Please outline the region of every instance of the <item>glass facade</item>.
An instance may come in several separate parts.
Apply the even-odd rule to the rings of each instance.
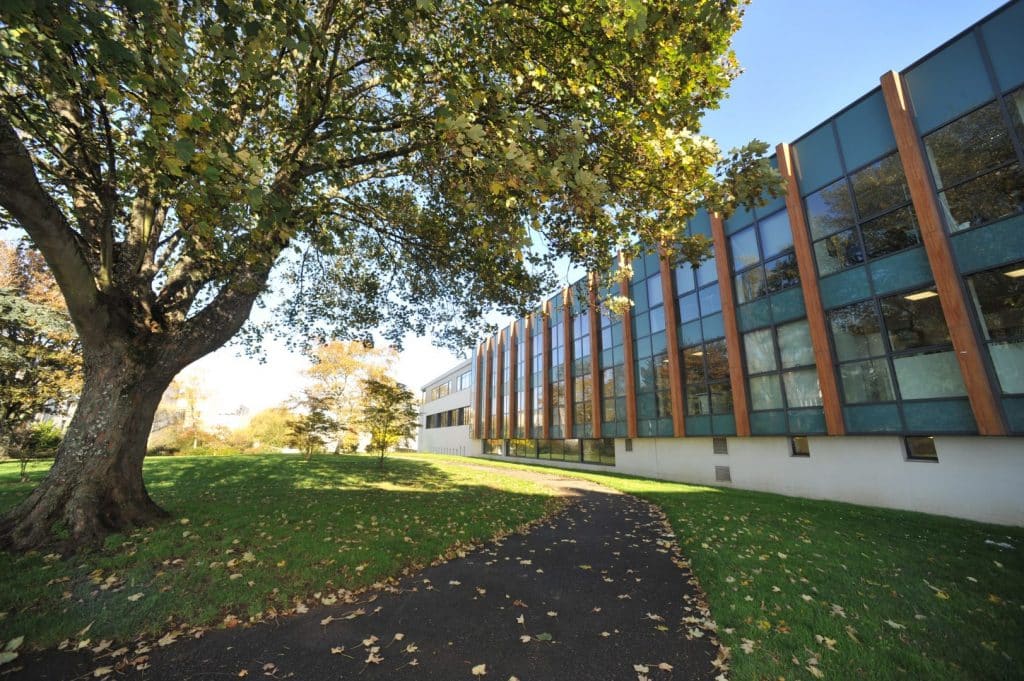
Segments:
[[[900,73],[928,174],[923,184],[908,181],[881,88],[876,88],[789,146],[797,190],[789,200],[764,196],[760,206],[739,209],[722,223],[717,252],[701,263],[675,266],[666,282],[657,254],[634,258],[627,287],[633,306],[627,318],[589,307],[588,279],[575,283],[567,311],[559,294],[531,317],[531,327],[516,321],[515,426],[505,431],[511,455],[599,464],[614,462],[614,438],[627,438],[634,413],[637,437],[673,437],[672,391],[681,395],[686,437],[728,436],[738,433],[732,385],[746,386],[750,435],[789,435],[795,457],[809,455],[807,435],[827,434],[826,411],[850,434],[894,433],[906,437],[908,458],[934,457],[933,435],[978,433],[974,407],[959,352],[965,323],[982,350],[984,370],[1008,434],[1024,434],[1024,40],[1024,3],[1015,1]],[[942,246],[953,258],[953,276],[931,238],[926,251],[919,223],[942,227]],[[702,210],[689,221],[689,232],[712,238],[711,217]],[[599,302],[620,293],[619,281],[601,282]],[[480,365],[498,388],[497,357]],[[969,319],[946,324],[956,305],[967,306]],[[479,398],[495,416],[500,410],[492,390]],[[728,259],[728,281],[719,281],[718,258]],[[730,351],[744,372],[741,378],[730,374]],[[675,319],[676,347],[668,347],[668,325]],[[731,291],[734,305],[723,310],[722,290]],[[833,384],[838,389],[838,404],[825,404]],[[678,359],[679,383],[674,387],[670,365]],[[811,335],[826,352],[816,358]],[[525,404],[532,405],[532,423],[525,421]],[[531,333],[531,354],[526,356],[525,334]],[[542,427],[546,414],[551,426],[546,440]],[[928,190],[939,214],[923,198]],[[600,335],[592,339],[592,314]],[[593,438],[598,422],[604,439]],[[497,336],[485,348],[498,349]]]

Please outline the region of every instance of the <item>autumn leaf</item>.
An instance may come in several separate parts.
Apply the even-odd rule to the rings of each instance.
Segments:
[[[632,669],[638,673],[645,674],[649,672],[649,667],[645,665],[641,664],[634,664]]]
[[[482,676],[486,675],[486,664],[480,664],[472,667],[471,672],[474,676]]]
[[[93,677],[97,678],[109,675],[109,674],[113,673],[113,668],[107,666],[103,666],[105,667],[100,667],[93,670]]]

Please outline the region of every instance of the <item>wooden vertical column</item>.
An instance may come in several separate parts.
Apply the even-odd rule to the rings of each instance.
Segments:
[[[491,406],[492,404],[494,353],[494,337],[488,339],[486,343],[485,376],[484,409],[484,439],[493,439],[492,427],[493,413]]]
[[[518,358],[518,322],[513,322],[510,327],[509,340],[509,406],[507,418],[508,428],[508,437],[512,438],[516,437],[515,429],[517,428],[518,412],[518,402],[517,398],[518,382],[517,368]]]
[[[678,342],[678,310],[675,300],[672,268],[662,252],[659,258],[664,309],[667,352],[670,378],[671,411],[673,426],[673,433],[675,437],[685,437],[685,418],[681,360]]]
[[[590,348],[591,398],[592,424],[592,436],[597,439],[602,438],[602,427],[603,415],[601,405],[601,389],[602,381],[600,363],[600,312],[597,301],[597,287],[598,283],[596,274],[592,273],[588,276],[588,294],[589,316]]]
[[[623,340],[626,393],[625,397],[626,403],[627,435],[630,439],[638,437],[636,397],[635,358],[631,320],[633,314],[630,307],[623,314]],[[620,280],[620,294],[625,297],[630,297],[629,280],[625,277]],[[625,263],[624,256],[620,254],[620,263]]]
[[[524,438],[532,438],[533,401],[532,399],[533,391],[532,378],[533,338],[533,314],[525,316],[524,325],[524,395]]]
[[[574,383],[572,367],[574,358],[573,339],[572,294],[570,288],[566,287],[562,292],[563,320],[564,402],[565,415],[563,421],[563,438],[568,439],[572,438],[575,420],[574,409]]]
[[[503,402],[504,388],[504,375],[505,355],[504,351],[506,342],[505,334],[505,330],[500,330],[497,337],[496,354],[496,363],[497,369],[495,373],[496,380],[495,405],[495,424],[496,438],[504,438],[504,406]]]
[[[472,431],[474,439],[482,439],[482,415],[481,406],[485,385],[483,368],[484,366],[484,343],[480,343],[477,349],[475,367],[474,396],[474,403],[473,427]]]
[[[934,278],[942,309],[980,435],[1005,435],[1007,431],[999,405],[996,390],[986,370],[981,346],[970,322],[969,305],[959,275],[920,142],[913,116],[910,112],[902,77],[892,70],[881,77],[882,90],[917,218],[923,243]]]
[[[791,146],[781,143],[777,148],[778,167],[787,187],[786,202],[807,316],[821,392],[827,431],[829,435],[845,435],[845,428],[838,388],[838,382],[829,344],[826,319],[822,304],[810,235],[793,163]]]
[[[724,223],[720,215],[711,213],[711,224],[722,309],[722,314],[726,340],[734,416],[738,436],[750,436],[749,402],[742,360],[743,346],[737,323],[735,299],[732,286],[732,277],[729,261],[728,241],[725,234]]]
[[[551,439],[551,400],[552,392],[550,366],[551,368],[551,358],[550,301],[546,301],[542,307],[543,313],[541,319],[543,325],[543,347],[542,374],[541,378],[543,387],[542,394],[542,439]]]

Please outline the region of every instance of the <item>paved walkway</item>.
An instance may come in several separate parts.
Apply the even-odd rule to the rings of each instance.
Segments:
[[[541,681],[563,680],[714,679],[718,651],[688,570],[675,552],[673,539],[658,510],[641,501],[587,482],[534,473],[501,470],[501,474],[523,476],[553,486],[575,498],[568,509],[524,534],[512,535],[448,563],[435,566],[402,580],[395,590],[364,595],[359,603],[311,609],[308,613],[246,628],[212,630],[198,640],[183,641],[152,651],[149,670],[128,670],[114,678],[183,680],[248,678],[303,679],[426,679],[447,681],[461,679]],[[95,662],[72,654],[47,654],[28,665],[33,679],[90,678]],[[365,614],[345,619],[361,609]]]

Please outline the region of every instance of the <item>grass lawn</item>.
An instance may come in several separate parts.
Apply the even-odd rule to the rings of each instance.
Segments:
[[[540,517],[558,504],[546,489],[527,482],[448,464],[389,459],[382,472],[372,457],[324,456],[305,462],[295,455],[151,458],[145,463],[145,479],[154,499],[173,514],[174,520],[133,534],[111,536],[102,550],[79,554],[67,560],[36,553],[18,557],[0,552],[0,641],[24,635],[26,647],[49,647],[92,624],[86,636],[95,646],[102,640],[126,641],[140,634],[158,634],[180,624],[211,625],[292,609],[301,601],[330,600],[340,589],[355,590],[400,573],[407,567],[428,564],[461,543],[485,539]],[[0,512],[12,507],[34,484],[19,482],[18,463],[0,464]],[[33,481],[40,480],[49,464],[36,464],[30,469]]]
[[[732,489],[712,488],[615,475],[558,471],[593,480],[653,502],[664,510],[709,600],[723,643],[731,648],[731,679],[1007,679],[1024,677],[1024,529],[989,525],[935,516]],[[1014,548],[1002,548],[990,542],[1008,543]]]

